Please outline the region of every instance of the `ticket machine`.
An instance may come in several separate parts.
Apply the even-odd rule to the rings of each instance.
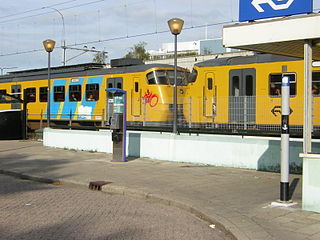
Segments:
[[[126,91],[121,89],[113,88],[106,89],[107,93],[107,107],[108,111],[107,115],[108,123],[112,132],[113,152],[113,156],[112,161],[119,161],[123,162],[127,161],[126,154]]]

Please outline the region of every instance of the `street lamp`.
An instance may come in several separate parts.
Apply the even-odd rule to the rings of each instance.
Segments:
[[[62,45],[61,47],[63,51],[63,55],[62,58],[63,58],[62,62],[63,66],[66,66],[66,51],[67,47],[66,47],[65,30],[65,22],[63,14],[57,9],[52,7],[44,7],[41,9],[49,8],[47,9],[51,9],[57,12],[61,17],[63,26],[62,33]]]
[[[51,83],[50,68],[50,54],[53,50],[55,46],[55,41],[53,40],[48,39],[48,40],[43,41],[44,49],[45,47],[46,52],[48,52],[48,80],[47,97],[47,127],[50,127],[50,92]]]
[[[175,36],[174,41],[174,89],[173,116],[173,133],[177,134],[177,34],[178,36],[181,32],[184,22],[182,19],[177,18],[173,18],[169,20],[168,23],[171,33]]]

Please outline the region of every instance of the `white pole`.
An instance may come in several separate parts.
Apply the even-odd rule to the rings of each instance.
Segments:
[[[282,102],[281,113],[282,113],[281,128],[281,172],[280,193],[280,201],[289,201],[289,145],[289,126],[290,104],[290,79],[287,75],[282,78],[281,98]]]
[[[303,139],[304,137],[303,146],[303,153],[310,153],[312,150],[311,141],[312,135],[312,41],[310,40],[305,40],[304,49],[304,118]]]

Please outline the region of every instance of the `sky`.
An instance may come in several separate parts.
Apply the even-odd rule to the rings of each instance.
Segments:
[[[62,66],[62,41],[65,40],[67,47],[82,48],[86,45],[88,49],[94,48],[98,50],[108,52],[107,63],[112,59],[123,57],[130,49],[134,45],[140,42],[146,42],[146,50],[159,50],[163,43],[173,42],[174,38],[170,32],[167,23],[169,19],[176,17],[184,19],[184,28],[178,37],[178,41],[194,41],[204,39],[206,36],[211,39],[222,37],[222,29],[224,25],[235,24],[238,20],[238,10],[239,0],[49,0],[22,0],[24,1],[1,0],[0,11],[0,69],[4,72],[47,67],[47,54],[43,48],[42,41],[52,39],[56,41],[56,47],[51,55],[51,66]],[[95,53],[86,53],[77,57],[82,51],[67,49],[67,65],[91,62]],[[314,9],[320,9],[320,0],[314,0]]]

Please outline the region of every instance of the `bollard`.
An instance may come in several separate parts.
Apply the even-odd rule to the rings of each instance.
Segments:
[[[281,171],[280,194],[280,200],[285,202],[290,200],[289,197],[289,135],[290,130],[289,126],[290,104],[290,79],[287,75],[282,78],[281,99],[282,103],[281,112],[282,115],[281,120]]]

